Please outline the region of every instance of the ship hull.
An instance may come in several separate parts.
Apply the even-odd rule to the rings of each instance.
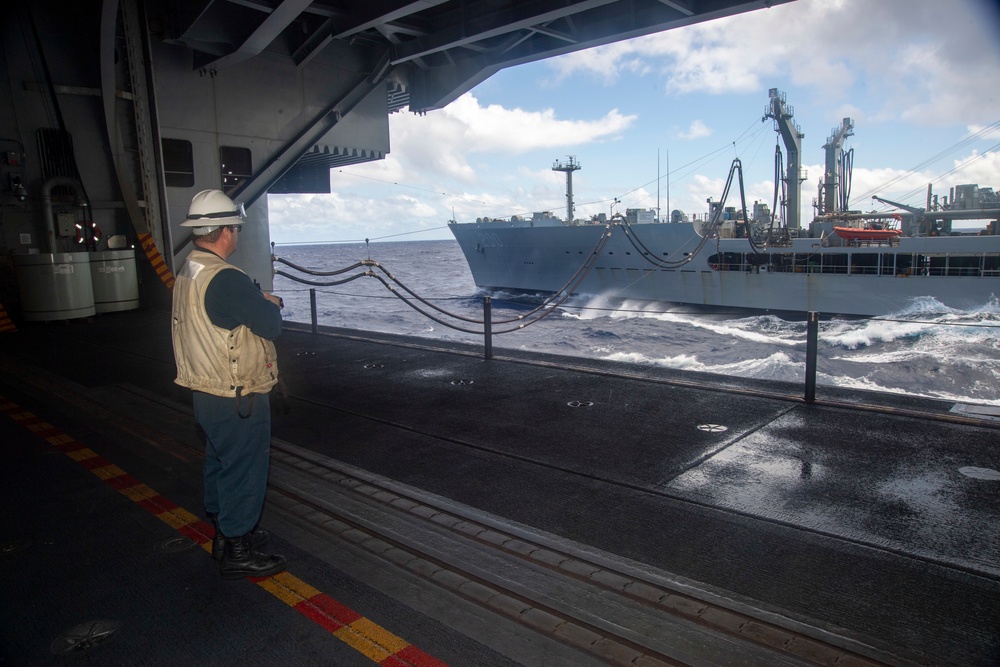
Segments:
[[[477,286],[490,290],[543,293],[554,293],[567,288],[578,294],[715,307],[869,316],[897,313],[918,297],[933,297],[945,307],[966,310],[983,307],[1000,292],[1000,236],[902,238],[890,245],[854,247],[825,247],[819,239],[799,238],[784,247],[755,252],[747,239],[702,239],[689,222],[606,227],[602,225],[548,226],[492,222],[449,225],[464,254]],[[575,287],[570,280],[592,254],[606,232],[611,234],[589,271]]]

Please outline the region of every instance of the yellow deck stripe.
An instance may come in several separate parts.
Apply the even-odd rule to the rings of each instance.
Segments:
[[[402,638],[390,632],[367,618],[353,612],[358,618],[330,633],[341,641],[378,664],[394,657],[394,664],[414,664],[447,667],[444,663],[424,653]],[[287,571],[255,581],[258,586],[301,613],[301,605],[307,605],[324,596],[322,592]],[[22,424],[33,431],[43,430],[31,427],[45,424],[45,430],[57,429],[0,395],[0,410],[17,422],[31,421],[32,425]],[[153,514],[175,529],[189,528],[202,522],[197,516],[183,508],[178,507]],[[145,484],[139,483],[133,486],[116,490],[136,503],[153,498],[165,498]],[[126,472],[114,464],[90,469],[98,478],[105,482],[124,476]],[[95,451],[82,446],[63,453],[79,463],[99,456]],[[76,442],[70,435],[61,432],[42,439],[56,446]],[[406,650],[418,655],[421,659],[413,661],[397,655]],[[211,553],[211,538],[199,545],[207,552]],[[304,613],[309,619],[313,616]]]

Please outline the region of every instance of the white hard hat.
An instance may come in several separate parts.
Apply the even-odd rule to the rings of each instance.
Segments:
[[[194,235],[206,235],[218,227],[243,224],[245,217],[245,212],[242,204],[235,203],[222,191],[214,189],[202,190],[192,198],[187,217],[179,226],[193,228]]]

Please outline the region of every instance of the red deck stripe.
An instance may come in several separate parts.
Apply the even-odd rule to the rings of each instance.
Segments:
[[[100,456],[97,456],[82,460],[77,462],[88,470],[93,470],[110,466],[112,463]]]
[[[195,526],[195,524],[190,524],[178,528],[179,532],[193,541],[200,545],[202,545],[212,540],[214,535],[210,534],[202,529]]]
[[[292,605],[294,609],[331,633],[335,632],[359,620],[366,619],[363,615],[321,592]],[[384,667],[449,667],[444,663],[411,644],[406,646],[378,663]],[[88,448],[52,425],[41,431],[32,431],[39,438],[67,454]],[[167,498],[149,488],[152,495],[134,500],[135,504],[156,516],[182,508]],[[0,395],[0,411],[27,428],[46,422]],[[214,529],[207,522],[199,520],[177,527],[178,532],[200,545],[204,545],[213,539]],[[105,484],[120,492],[145,485],[132,475],[124,473],[103,479]],[[76,461],[85,468],[93,471],[115,466],[99,454],[89,458]],[[264,581],[270,577],[246,577],[254,582]],[[66,442],[52,443],[48,438],[66,438]]]
[[[448,667],[448,665],[411,644],[390,657],[396,657],[402,660],[404,665],[411,665],[415,667]],[[383,665],[387,663],[383,661]]]
[[[104,480],[107,485],[119,491],[141,485],[138,479],[126,473],[126,474]]]
[[[331,633],[335,632],[348,624],[343,622],[339,619],[325,614],[321,609],[304,601],[293,606],[294,609]]]

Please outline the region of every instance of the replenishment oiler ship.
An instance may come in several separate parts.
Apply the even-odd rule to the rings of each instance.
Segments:
[[[845,119],[826,142],[826,175],[820,186],[816,217],[806,231],[799,225],[800,143],[803,136],[782,93],[772,88],[764,117],[773,119],[788,154],[786,177],[779,186],[787,188],[784,222],[759,202],[749,214],[745,207],[725,206],[726,194],[699,221],[674,210],[668,221],[656,221],[655,211],[629,210],[626,215],[582,221],[573,218],[572,173],[582,167],[574,157],[554,163],[553,170],[567,173],[567,217],[561,220],[549,212],[535,213],[531,218],[487,219],[449,225],[466,258],[477,286],[488,290],[524,293],[602,295],[611,299],[652,301],[723,308],[868,316],[895,314],[920,297],[933,297],[945,308],[967,310],[984,308],[1000,294],[999,192],[973,185],[957,186],[940,204],[929,188],[926,208],[915,208],[874,197],[899,209],[891,213],[865,213],[847,210],[851,153],[842,151],[844,139],[853,133],[853,120]],[[984,229],[978,234],[952,232],[953,220],[984,220]],[[735,160],[725,192],[742,172]]]

